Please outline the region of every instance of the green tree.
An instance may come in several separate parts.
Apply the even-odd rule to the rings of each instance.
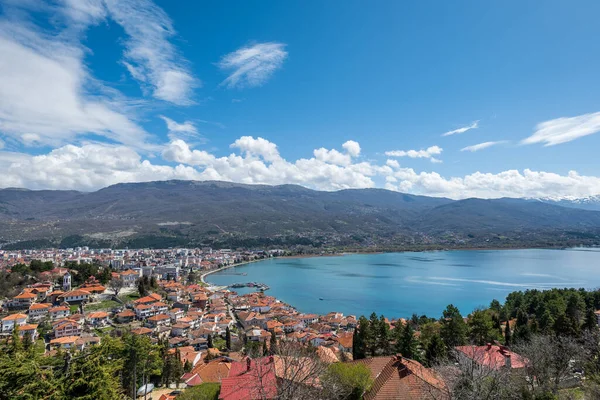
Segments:
[[[438,364],[439,364],[447,358],[447,354],[446,347],[444,343],[439,334],[435,334],[431,339],[427,345],[425,349],[425,359],[426,363],[430,368]]]
[[[469,331],[469,335],[471,342],[477,345],[483,345],[494,340],[498,340],[499,333],[496,327],[495,327],[490,313],[485,310],[475,310],[469,319],[468,323]]]
[[[210,348],[208,349],[213,348],[213,342],[212,335],[208,335],[207,340],[207,347]]]
[[[225,339],[226,341],[226,346],[227,350],[231,350],[232,349],[231,336],[231,332],[229,326],[227,326],[226,329]]]
[[[443,317],[440,322],[441,322],[440,336],[449,349],[466,344],[467,326],[458,308],[451,304],[443,311]]]
[[[529,319],[527,313],[523,309],[519,309],[517,313],[517,319],[516,323],[513,337],[513,341],[517,342],[522,341],[528,341],[531,337],[531,333],[529,325]]]
[[[203,383],[203,384],[196,386],[188,388],[181,394],[177,396],[177,400],[218,400],[219,395],[220,391],[220,384],[216,383]]]
[[[387,355],[391,354],[390,337],[389,326],[385,319],[383,315],[381,315],[377,327],[377,350],[383,355]]]
[[[589,308],[586,312],[583,328],[586,330],[594,332],[598,330],[598,319],[595,313],[593,308]]]
[[[377,356],[378,346],[380,342],[379,339],[379,319],[374,311],[370,316],[369,321],[368,332],[369,332],[367,344],[370,352],[372,356]]]
[[[504,331],[504,342],[506,346],[510,346],[512,343],[511,330],[509,321],[506,321],[506,323]]]
[[[270,345],[270,354],[277,354],[278,351],[277,346],[277,339],[274,331],[271,332]]]
[[[396,346],[400,354],[405,357],[411,359],[420,360],[419,342],[415,336],[414,331],[411,324],[407,323],[404,327],[400,340],[399,344]]]
[[[338,363],[334,363],[328,367],[320,380],[327,398],[355,400],[361,399],[366,392],[372,387],[373,382],[370,371],[365,365],[357,363],[350,364]]]
[[[366,356],[369,339],[369,322],[363,315],[359,319],[356,329],[353,336],[353,359],[364,359]]]

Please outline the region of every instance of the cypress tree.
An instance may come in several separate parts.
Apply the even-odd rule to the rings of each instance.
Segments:
[[[598,319],[593,309],[589,307],[586,313],[583,327],[585,330],[594,331],[598,330]]]
[[[213,348],[213,344],[212,335],[209,335],[207,339],[207,344],[208,348]]]
[[[506,323],[504,331],[504,341],[506,346],[510,346],[512,341],[511,334],[511,330],[509,321],[506,321]]]
[[[232,346],[231,345],[231,332],[229,326],[227,326],[226,331],[226,348],[229,350],[231,350]]]

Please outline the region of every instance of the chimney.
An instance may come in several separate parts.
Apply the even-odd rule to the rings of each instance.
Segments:
[[[490,343],[488,343],[486,344],[488,352],[490,349],[491,351],[492,344]]]
[[[513,368],[512,367],[512,364],[511,355],[507,353],[504,354],[505,362],[505,367],[509,369]]]
[[[401,353],[397,353],[394,357],[395,361],[402,362],[402,355]]]
[[[246,367],[247,371],[250,371],[251,367],[251,360],[252,359],[248,358],[246,360]]]
[[[274,362],[274,358],[273,356],[269,356],[268,361],[269,363],[273,363]]]

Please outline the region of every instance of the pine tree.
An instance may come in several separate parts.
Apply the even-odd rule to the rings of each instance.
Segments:
[[[597,331],[598,329],[598,319],[595,313],[593,308],[588,308],[587,312],[586,313],[583,328],[586,330],[593,331]]]
[[[467,326],[458,308],[450,304],[443,313],[443,317],[441,323],[440,336],[448,348],[452,349],[457,346],[465,345],[466,343]]]
[[[359,320],[353,336],[353,359],[365,359],[366,355],[368,343],[369,337],[368,339],[369,331],[368,333],[369,322],[364,316],[360,316]]]
[[[374,311],[369,318],[369,323],[367,331],[368,333],[367,339],[368,348],[372,356],[376,356],[379,342],[378,340],[379,328],[379,319]]]
[[[226,329],[226,333],[225,337],[226,341],[226,347],[229,352],[232,348],[231,341],[231,332],[229,326],[227,326]]]
[[[432,367],[441,362],[445,359],[447,355],[446,351],[446,347],[443,341],[439,335],[435,334],[431,339],[425,350],[425,354],[426,362],[429,367]]]
[[[529,341],[531,337],[531,333],[529,325],[529,319],[527,313],[522,309],[517,310],[517,319],[513,337],[513,341],[516,342],[525,341]]]
[[[207,345],[209,349],[212,348],[213,348],[213,343],[212,336],[210,335],[208,335],[207,341]]]
[[[269,355],[269,351],[267,345],[267,341],[265,340],[263,340],[262,345],[262,356],[267,356]]]
[[[400,344],[399,349],[401,354],[405,357],[411,359],[420,360],[419,344],[418,340],[414,337],[414,331],[410,323],[407,323],[404,328],[400,340]]]
[[[387,355],[391,354],[391,349],[389,339],[389,326],[385,319],[383,315],[381,315],[378,324],[377,329],[378,327],[377,336],[377,348],[381,353],[383,355]]]

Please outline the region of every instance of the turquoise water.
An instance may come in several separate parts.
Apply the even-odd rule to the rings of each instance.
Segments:
[[[272,259],[228,269],[208,276],[206,281],[219,285],[228,285],[238,282],[261,282],[270,286],[268,293],[294,306],[302,312],[324,314],[331,311],[339,311],[345,314],[368,315],[373,311],[391,317],[409,317],[412,313],[423,314],[438,318],[447,304],[454,303],[465,315],[479,306],[488,305],[493,298],[503,302],[507,294],[513,291],[533,288],[544,289],[556,287],[600,288],[600,251],[587,249],[551,250],[524,250],[458,251],[353,255],[330,257]]]

